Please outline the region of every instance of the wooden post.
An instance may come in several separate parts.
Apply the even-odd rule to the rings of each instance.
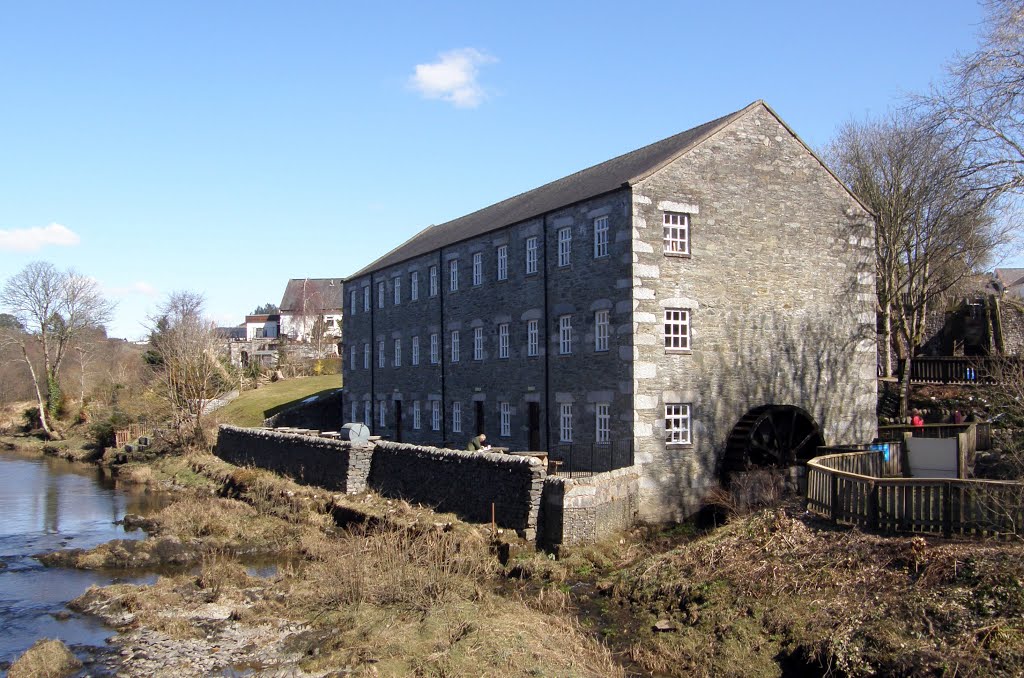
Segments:
[[[841,507],[839,489],[839,476],[834,473],[830,474],[831,486],[831,517],[833,521],[838,521],[841,511]]]
[[[879,527],[879,486],[873,481],[868,484],[867,511],[868,527],[873,531],[878,531]]]
[[[943,533],[946,538],[950,538],[952,534],[952,483],[946,482],[944,484],[943,519]]]

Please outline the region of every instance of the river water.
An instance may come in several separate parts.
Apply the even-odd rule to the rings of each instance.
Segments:
[[[119,487],[96,467],[47,457],[27,456],[16,452],[0,451],[0,670],[41,637],[58,638],[71,646],[102,646],[113,631],[90,617],[68,612],[65,605],[92,585],[105,585],[121,581],[144,581],[151,578],[100,572],[44,567],[31,555],[63,548],[89,548],[112,539],[140,539],[146,536],[142,531],[125,532],[116,522],[127,513],[149,514],[167,503],[163,495],[146,493],[140,489]]]

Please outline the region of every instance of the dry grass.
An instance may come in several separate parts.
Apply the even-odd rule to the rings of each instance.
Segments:
[[[74,656],[64,643],[59,640],[47,639],[41,639],[34,644],[11,666],[7,674],[9,678],[60,678],[74,674],[83,664]]]

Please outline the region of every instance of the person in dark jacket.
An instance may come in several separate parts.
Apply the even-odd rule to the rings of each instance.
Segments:
[[[467,446],[467,451],[478,451],[488,449],[490,446],[486,444],[486,434],[481,433],[470,440]]]

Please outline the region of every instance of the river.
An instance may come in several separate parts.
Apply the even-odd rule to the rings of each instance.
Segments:
[[[41,637],[59,638],[72,647],[101,646],[113,631],[92,618],[68,611],[65,604],[94,584],[103,585],[121,581],[145,581],[152,578],[121,573],[86,571],[44,567],[31,555],[62,548],[89,548],[112,539],[140,539],[146,536],[141,530],[127,532],[115,522],[123,518],[126,513],[149,514],[167,502],[163,495],[118,486],[97,467],[48,457],[29,456],[12,451],[0,451],[0,670]]]

